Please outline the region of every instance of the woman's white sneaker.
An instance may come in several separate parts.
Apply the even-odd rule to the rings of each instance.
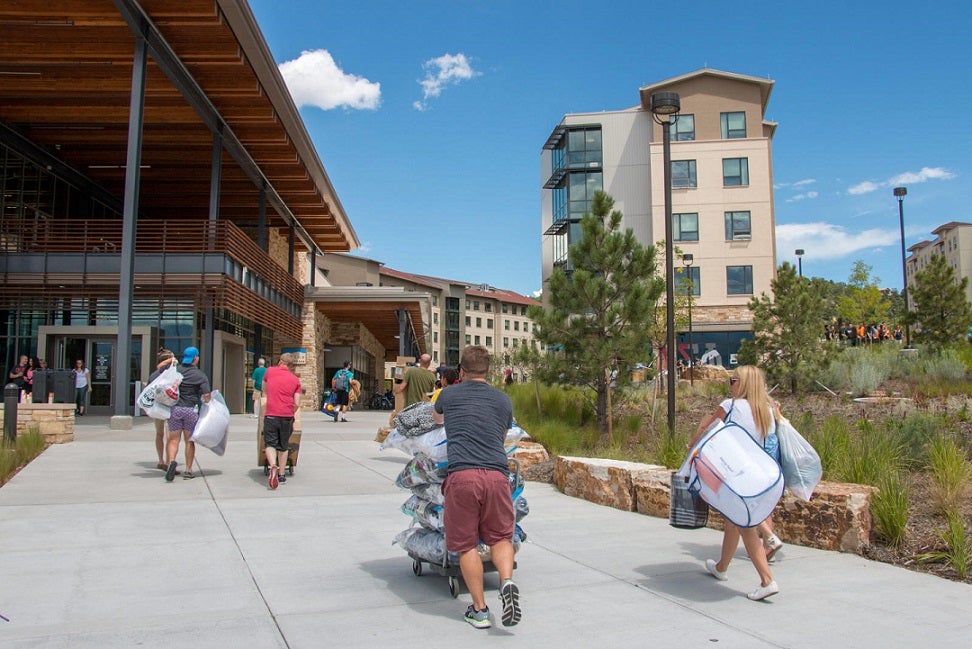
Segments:
[[[759,601],[778,593],[779,592],[779,588],[775,580],[764,586],[762,586],[749,593],[747,596],[750,600]]]

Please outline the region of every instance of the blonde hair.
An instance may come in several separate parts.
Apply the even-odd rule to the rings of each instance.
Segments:
[[[737,394],[738,398],[747,400],[752,411],[754,422],[764,438],[769,433],[773,418],[773,414],[768,396],[765,379],[762,371],[757,367],[749,365],[736,367],[734,377],[739,383]]]

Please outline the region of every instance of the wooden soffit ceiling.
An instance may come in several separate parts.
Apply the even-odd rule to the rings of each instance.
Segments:
[[[124,188],[135,37],[113,0],[5,0],[0,3],[0,121],[122,199]],[[325,251],[348,251],[359,244],[282,82],[245,0],[122,0],[124,4],[144,11],[170,48],[312,241]],[[150,55],[147,64],[139,210],[144,218],[208,218],[213,144],[212,131]],[[245,226],[256,225],[260,192],[245,170],[223,149],[219,216]],[[268,205],[268,225],[279,228],[287,224]],[[233,14],[234,31],[226,12]]]
[[[417,294],[413,296],[402,295],[398,297],[380,296],[380,290],[357,297],[349,297],[345,294],[329,295],[327,289],[308,289],[305,300],[314,302],[316,309],[327,316],[332,322],[343,323],[360,323],[373,335],[386,350],[398,350],[400,330],[398,311],[403,308],[409,315],[420,350],[424,354],[427,350],[423,303],[429,297],[425,294]]]

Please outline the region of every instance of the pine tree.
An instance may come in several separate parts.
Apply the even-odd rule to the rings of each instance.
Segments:
[[[939,348],[966,338],[972,325],[972,309],[966,297],[967,276],[957,281],[954,270],[944,255],[934,255],[924,269],[915,273],[915,284],[907,290],[909,299],[914,309],[906,314],[910,325],[920,324],[920,330],[913,334],[914,340]]]
[[[549,307],[532,306],[528,313],[539,329],[534,336],[549,349],[555,350],[548,358],[545,376],[556,382],[585,386],[590,389],[598,428],[602,434],[607,433],[609,424],[608,395],[611,368],[618,368],[617,385],[630,383],[630,372],[624,371],[625,367],[647,359],[650,352],[651,314],[657,300],[664,290],[664,280],[656,276],[655,248],[638,243],[631,229],[621,230],[622,213],[613,209],[614,200],[603,191],[597,191],[593,199],[591,212],[583,216],[580,223],[583,238],[571,245],[569,251],[570,268],[567,273],[558,268],[553,271],[545,297]]]
[[[763,292],[760,297],[753,297],[748,306],[753,315],[753,339],[743,341],[740,351],[740,361],[745,364],[757,364],[762,367],[771,381],[785,380],[789,382],[791,391],[796,392],[800,380],[811,366],[816,365],[820,351],[820,342],[826,318],[826,302],[820,290],[820,285],[798,276],[795,267],[785,262],[778,270],[776,278],[771,282],[773,300]]]

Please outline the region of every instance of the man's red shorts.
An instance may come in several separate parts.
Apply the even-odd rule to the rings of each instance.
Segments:
[[[449,551],[462,553],[476,548],[480,540],[490,546],[500,542],[512,540],[515,522],[515,516],[508,476],[499,471],[483,469],[467,469],[449,473],[444,486],[445,501],[444,519],[447,547]]]

